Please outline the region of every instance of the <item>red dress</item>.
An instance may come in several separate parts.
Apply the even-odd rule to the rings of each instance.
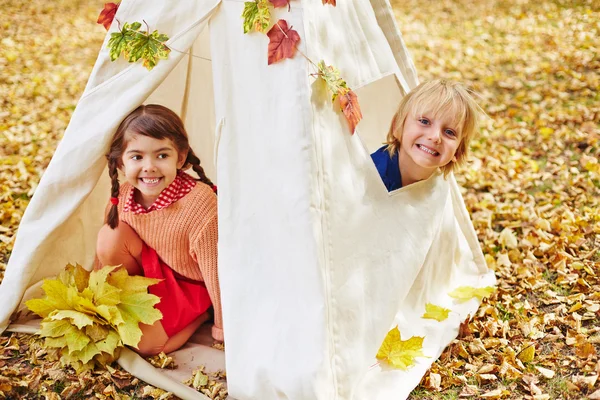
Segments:
[[[149,292],[159,297],[161,301],[155,306],[163,315],[161,322],[166,334],[170,337],[177,333],[209,309],[212,304],[206,287],[203,282],[192,281],[175,272],[159,258],[156,251],[144,244],[142,251],[142,266],[145,277],[163,279],[162,281],[149,287]]]

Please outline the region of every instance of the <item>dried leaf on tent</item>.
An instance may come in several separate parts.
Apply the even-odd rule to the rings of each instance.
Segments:
[[[406,370],[415,365],[415,357],[425,357],[422,351],[424,337],[415,336],[403,342],[397,325],[396,327],[389,331],[380,348],[376,356],[377,359],[385,361],[394,368]]]
[[[300,37],[297,31],[293,30],[291,26],[289,28],[286,20],[280,19],[269,31],[267,35],[270,39],[268,47],[268,64],[270,65],[283,59],[287,58],[291,58],[295,55],[297,43],[300,41]]]
[[[159,59],[166,59],[171,50],[163,43],[169,39],[167,35],[158,33],[156,30],[148,35],[138,32],[129,43],[127,48],[128,58],[129,62],[135,62],[142,58],[143,62],[143,66],[150,70],[155,66]]]
[[[318,72],[315,74],[318,79],[322,79],[326,84],[328,90],[331,94],[333,103],[339,96],[340,100],[340,107],[344,114],[349,124],[352,133],[354,133],[355,127],[362,118],[362,115],[356,94],[348,87],[346,81],[341,78],[339,70],[335,67],[326,65],[322,59],[317,65]]]
[[[137,33],[141,26],[141,23],[137,22],[132,23],[125,23],[120,31],[112,33],[108,42],[109,54],[112,62],[119,58],[122,53],[127,53],[127,51],[129,44]]]
[[[103,365],[114,360],[123,345],[137,346],[141,337],[140,322],[151,324],[160,319],[163,315],[153,307],[159,301],[158,297],[147,293],[148,286],[157,283],[156,279],[128,275],[126,269],[110,266],[89,273],[80,266],[68,265],[56,279],[46,279],[42,286],[46,298],[29,300],[25,303],[29,309],[43,317],[41,324],[40,336],[45,338],[45,347],[59,349],[62,363],[74,367],[78,372],[91,368],[97,363]]]
[[[118,9],[120,3],[105,3],[104,8],[101,12],[98,18],[97,23],[104,26],[107,31],[110,27]]]
[[[489,286],[480,288],[476,288],[468,286],[461,286],[456,289],[448,295],[459,300],[463,302],[467,301],[475,297],[480,300],[484,298],[488,297],[496,291],[495,287]]]
[[[113,32],[108,43],[109,53],[111,61],[115,61],[122,53],[129,62],[135,62],[141,59],[143,60],[143,66],[150,70],[155,66],[159,59],[166,59],[171,50],[164,43],[169,39],[167,35],[158,33],[156,30],[151,33],[140,31],[142,25],[139,21],[132,23],[124,23],[120,32]]]
[[[325,6],[325,4],[330,4],[334,6],[335,8],[336,4],[336,0],[322,0],[322,2]]]
[[[353,91],[349,89],[344,89],[339,93],[340,105],[342,110],[345,116],[350,128],[351,133],[355,132],[356,125],[359,123],[362,118],[362,115],[358,101],[357,95]]]
[[[347,84],[340,76],[339,70],[335,67],[326,65],[322,59],[317,66],[318,70],[317,77],[323,79],[332,95],[332,102],[334,102],[339,94],[343,89],[348,89]]]
[[[254,0],[256,1],[245,2],[242,17],[244,19],[243,26],[243,30],[245,34],[249,32],[254,31],[265,33],[269,27],[271,14],[268,5],[268,0]]]
[[[285,7],[286,5],[289,9],[290,4],[289,1],[291,0],[268,0],[273,4],[274,8]]]
[[[426,303],[426,311],[421,318],[428,319],[432,319],[436,320],[440,322],[446,320],[451,310],[440,306],[435,305],[431,303]]]

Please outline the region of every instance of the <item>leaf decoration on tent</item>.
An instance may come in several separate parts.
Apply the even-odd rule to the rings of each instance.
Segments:
[[[134,36],[136,31],[141,27],[141,23],[137,22],[132,23],[125,23],[122,29],[118,32],[113,32],[108,42],[109,53],[111,61],[114,61],[119,58],[122,53],[125,53],[125,57],[127,58],[127,49]]]
[[[274,8],[278,8],[287,6],[289,12],[290,6],[290,0],[268,0],[273,4]]]
[[[362,119],[362,114],[356,93],[351,90],[340,76],[339,72],[335,67],[326,65],[323,60],[316,64],[311,60],[296,47],[300,39],[298,32],[290,28],[285,20],[281,19],[266,33],[269,38],[268,55],[268,66],[286,58],[292,58],[297,51],[314,66],[316,67],[318,72],[311,75],[324,80],[328,89],[332,93],[332,103],[339,97],[340,109],[343,113],[348,123],[351,133],[354,133],[357,125]],[[244,3],[244,9],[242,14],[243,22],[243,30],[245,34],[252,31],[256,31],[265,33],[270,23],[271,12],[268,6],[270,2],[275,7],[283,7],[287,3],[289,12],[289,0],[255,0]],[[336,0],[323,0],[323,4],[329,4],[336,5]]]
[[[285,58],[291,58],[295,55],[297,43],[300,41],[300,37],[297,31],[293,30],[291,26],[289,28],[286,20],[280,19],[269,31],[266,35],[270,38],[268,49],[268,66]]]
[[[97,22],[98,24],[102,24],[108,32],[110,27],[118,9],[120,3],[105,3],[104,8],[99,15]]]
[[[156,30],[147,35],[137,33],[130,43],[128,50],[130,62],[135,62],[142,58],[143,61],[143,66],[150,70],[155,66],[159,59],[167,59],[170,49],[164,44],[168,39],[167,35],[158,33],[159,32]]]
[[[357,95],[351,90],[349,89],[340,93],[340,105],[343,112],[349,125],[352,135],[355,131],[356,126],[362,118],[362,114],[359,105]]]
[[[45,337],[45,346],[59,349],[62,364],[71,366],[79,372],[93,368],[95,364],[105,365],[115,360],[124,345],[137,346],[142,335],[138,323],[151,324],[162,318],[162,314],[153,306],[160,301],[158,297],[147,293],[148,286],[156,284],[159,280],[136,276],[129,276],[126,269],[113,266],[106,266],[98,271],[88,272],[79,265],[74,266],[69,264],[55,279],[45,279],[42,288],[46,294],[44,298],[28,300],[25,305],[32,311],[44,318],[41,323],[40,336]]]
[[[382,360],[392,367],[397,369],[406,370],[415,365],[415,357],[425,357],[422,351],[424,337],[415,336],[403,342],[397,325],[396,327],[389,331],[380,348],[376,356],[377,359]]]
[[[431,303],[426,303],[426,311],[421,318],[428,319],[433,319],[441,322],[447,319],[449,314],[449,312],[452,310],[435,305]]]
[[[361,121],[362,115],[356,94],[348,87],[346,81],[341,78],[339,71],[335,67],[326,65],[322,59],[317,65],[318,73],[315,75],[319,78],[324,80],[328,89],[332,94],[332,103],[340,96],[340,106],[349,124],[352,133],[354,133],[356,125]]]
[[[332,93],[332,102],[334,102],[342,90],[348,89],[347,84],[340,76],[339,70],[335,67],[326,65],[322,59],[317,66],[318,72],[317,77],[323,79],[325,82],[329,91]]]
[[[269,2],[268,0],[254,0],[256,1],[245,2],[242,16],[244,20],[243,25],[244,34],[254,31],[266,33],[270,23],[271,12],[268,6]]]
[[[164,44],[169,38],[166,34],[161,34],[156,30],[151,33],[147,30],[146,32],[140,31],[142,24],[139,22],[125,23],[120,31],[112,33],[108,43],[109,53],[112,62],[119,58],[122,53],[129,62],[135,62],[141,59],[143,60],[143,66],[150,70],[155,67],[159,59],[166,59],[171,50],[168,46]]]
[[[495,287],[489,286],[480,288],[476,288],[468,286],[462,286],[449,293],[449,296],[457,299],[461,302],[465,302],[475,297],[482,301],[484,298],[488,297],[496,291]]]

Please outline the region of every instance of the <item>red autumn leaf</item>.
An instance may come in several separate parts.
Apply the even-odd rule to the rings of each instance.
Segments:
[[[290,7],[289,0],[268,0],[273,4],[274,8],[276,8],[288,6],[288,8]]]
[[[339,93],[340,106],[348,122],[352,135],[355,131],[356,126],[362,118],[362,115],[358,101],[357,95],[351,90],[343,88]]]
[[[272,64],[286,58],[292,58],[296,51],[296,44],[300,41],[300,37],[298,33],[290,27],[288,28],[287,22],[281,18],[269,31],[267,34],[270,40],[268,47],[268,65]]]
[[[472,332],[469,326],[469,325],[471,318],[469,313],[469,316],[460,324],[459,329],[458,339],[472,340],[473,336],[472,337]]]
[[[101,12],[96,23],[101,24],[106,28],[104,29],[108,30],[112,22],[119,6],[119,3],[105,3],[104,9]]]
[[[336,0],[322,0],[322,4],[330,4],[334,6],[335,8],[336,4]]]

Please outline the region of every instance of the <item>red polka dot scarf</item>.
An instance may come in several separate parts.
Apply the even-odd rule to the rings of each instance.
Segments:
[[[185,172],[180,171],[172,183],[160,193],[159,197],[155,201],[147,210],[133,199],[135,190],[131,191],[128,199],[123,209],[124,212],[132,212],[135,214],[140,214],[147,213],[167,207],[183,197],[197,184],[196,180]]]

